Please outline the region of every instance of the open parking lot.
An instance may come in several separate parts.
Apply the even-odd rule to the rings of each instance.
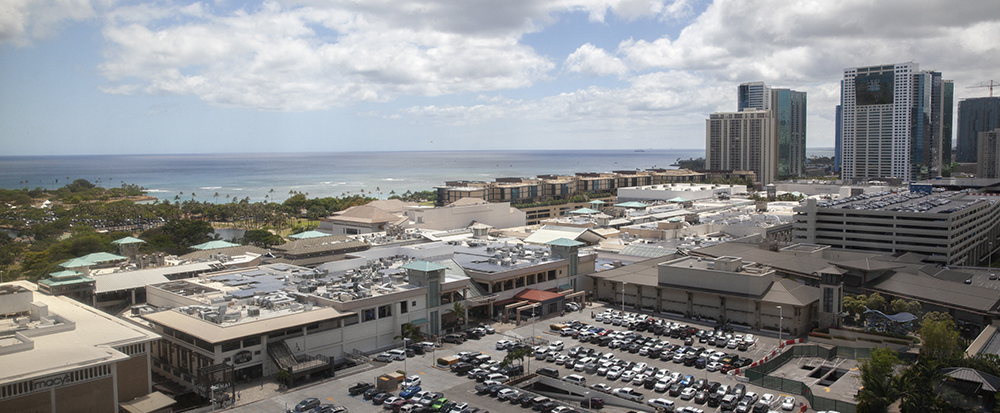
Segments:
[[[493,360],[502,360],[507,351],[496,349],[496,342],[502,339],[517,340],[533,336],[550,342],[564,341],[564,355],[573,347],[579,345],[605,353],[611,352],[615,358],[637,363],[645,363],[658,369],[665,368],[671,373],[677,372],[681,377],[690,375],[694,381],[700,379],[734,387],[740,381],[720,372],[648,357],[620,349],[611,349],[591,343],[581,344],[578,340],[551,333],[549,325],[562,324],[575,320],[592,325],[622,331],[628,329],[595,322],[589,313],[605,311],[600,304],[586,308],[583,312],[576,312],[540,321],[533,326],[527,323],[515,328],[499,329],[498,333],[458,344],[446,343],[431,352],[391,363],[376,363],[373,369],[346,377],[340,377],[298,388],[268,399],[233,409],[242,412],[282,412],[309,396],[319,398],[321,402],[345,406],[352,412],[370,412],[383,411],[380,406],[375,406],[360,395],[349,397],[347,388],[359,381],[373,382],[379,375],[405,369],[407,375],[420,375],[422,389],[443,393],[449,400],[468,403],[472,406],[491,412],[530,411],[486,395],[476,395],[476,381],[433,366],[437,358],[453,355],[465,351],[489,354]],[[644,401],[655,398],[663,398],[674,402],[677,409],[688,406],[707,412],[724,411],[719,407],[709,407],[707,403],[700,403],[645,388],[641,385],[625,384],[620,378],[613,380],[594,374],[583,372],[571,372],[563,366],[530,357],[524,361],[525,369],[532,372],[542,367],[551,367],[559,370],[559,377],[574,373],[585,377],[587,386],[603,382],[612,388],[633,387],[644,395]],[[725,352],[756,360],[771,352],[777,346],[778,338],[755,335],[754,344],[743,351],[706,345],[695,340],[692,345]],[[779,401],[771,407],[780,412],[780,402],[786,395],[773,390],[746,384],[746,390],[760,395],[771,394]],[[697,329],[711,330],[710,327],[687,321],[669,320]],[[610,413],[625,413],[628,409],[612,406],[598,410]],[[683,339],[663,336],[657,338],[672,344],[683,344]],[[593,390],[589,396],[616,397]],[[801,398],[797,395],[794,411],[799,411]],[[567,406],[579,407],[578,402],[565,402]],[[644,331],[642,337],[656,337]],[[738,334],[747,332],[734,331]]]

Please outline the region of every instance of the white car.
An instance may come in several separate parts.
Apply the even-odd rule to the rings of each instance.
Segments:
[[[648,405],[654,408],[661,408],[667,411],[674,411],[674,402],[670,400],[663,398],[654,398],[656,399],[651,399],[647,401]]]
[[[497,400],[508,400],[512,398],[515,398],[519,396],[519,392],[517,390],[509,388],[501,389],[497,394]]]
[[[706,370],[710,372],[713,372],[718,371],[724,366],[721,362],[715,361],[713,361],[706,366]]]
[[[648,364],[644,362],[640,362],[634,366],[632,370],[638,373],[645,371],[648,366]]]
[[[680,398],[683,400],[690,400],[694,397],[697,392],[693,387],[686,387],[681,391]]]
[[[558,365],[565,365],[565,364],[574,359],[566,355],[560,355],[557,359],[556,357],[555,363]]]
[[[602,313],[598,313],[596,316],[595,321],[598,322],[603,322],[604,318],[604,314]]]
[[[563,413],[572,411],[573,409],[569,407],[565,406],[559,406],[550,411],[552,412],[550,413]]]
[[[613,366],[607,371],[606,378],[610,380],[616,380],[621,377],[625,369],[621,366]]]
[[[632,379],[632,384],[639,386],[642,386],[648,376],[644,374],[638,374]]]
[[[632,381],[632,380],[635,376],[637,373],[636,372],[632,370],[628,370],[621,374],[620,378],[622,381],[627,383]]]
[[[413,375],[406,378],[403,384],[403,388],[407,388],[415,386],[419,386],[421,383],[421,379],[419,375]]]
[[[390,406],[397,401],[403,399],[400,397],[396,396],[392,396],[384,400],[383,405],[383,409],[389,410],[393,407]]]
[[[794,409],[796,404],[796,401],[794,397],[789,397],[784,398],[781,404],[781,409],[786,411],[790,411]]]
[[[498,373],[494,373],[486,376],[486,381],[495,381],[501,383],[509,381],[509,377],[505,375]]]
[[[510,346],[514,344],[512,341],[504,339],[497,341],[496,346],[495,345],[496,350],[505,350]]]
[[[590,386],[590,388],[591,388],[598,391],[608,393],[612,391],[612,388],[608,385],[604,383],[596,383]]]
[[[562,341],[556,341],[551,343],[548,347],[549,351],[560,351],[564,349],[564,342]]]
[[[671,384],[672,386],[672,382],[668,377],[664,377],[659,380],[654,386],[654,391],[659,393],[663,393],[670,389]]]
[[[406,352],[403,350],[398,349],[394,349],[387,352],[393,359],[393,360],[397,360],[401,361],[406,359]]]
[[[612,391],[613,394],[619,397],[634,401],[642,401],[643,395],[632,388],[627,387],[625,388],[617,388]]]
[[[388,363],[392,361],[393,361],[393,356],[388,353],[381,353],[374,357],[374,361],[380,362],[384,362]]]
[[[758,403],[762,403],[768,406],[768,407],[772,406],[775,402],[776,401],[776,397],[772,394],[768,393],[764,393],[760,398],[758,402]],[[752,338],[752,335],[748,335],[751,336]]]

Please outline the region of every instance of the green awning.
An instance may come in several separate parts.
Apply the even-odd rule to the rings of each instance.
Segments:
[[[425,318],[418,318],[420,319],[413,320],[412,319],[411,324],[418,326],[429,323],[429,320]]]
[[[648,205],[640,202],[636,202],[634,201],[632,202],[628,202],[616,204],[614,205],[615,207],[636,208],[644,208],[650,206]]]
[[[120,245],[121,244],[146,243],[145,242],[144,240],[129,236],[112,241],[112,244]]]
[[[241,244],[237,244],[226,241],[220,240],[214,240],[208,242],[192,246],[191,247],[192,249],[201,250],[208,250],[225,248],[237,246]]]
[[[595,214],[601,212],[599,211],[588,208],[581,208],[576,210],[568,212],[571,214]]]

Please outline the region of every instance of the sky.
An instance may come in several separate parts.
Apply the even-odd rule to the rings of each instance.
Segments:
[[[843,68],[914,61],[955,81],[956,99],[988,96],[986,88],[967,88],[1000,77],[1000,9],[995,0],[845,0],[841,1],[743,0],[304,0],[250,2],[230,1],[0,0],[0,155],[36,155],[368,151],[389,150],[614,149],[704,149],[705,120],[712,112],[735,111],[737,84],[753,81],[808,92],[807,147],[834,147],[834,116]]]

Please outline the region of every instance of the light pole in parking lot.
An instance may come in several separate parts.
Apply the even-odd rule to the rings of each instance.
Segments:
[[[779,341],[778,344],[779,345],[779,349],[781,348],[782,328],[782,319],[783,321],[782,312],[782,306],[778,305],[777,308],[779,311],[779,333],[778,337]]]
[[[622,316],[624,319],[625,315],[625,289],[627,285],[627,282],[623,282],[622,297]]]

